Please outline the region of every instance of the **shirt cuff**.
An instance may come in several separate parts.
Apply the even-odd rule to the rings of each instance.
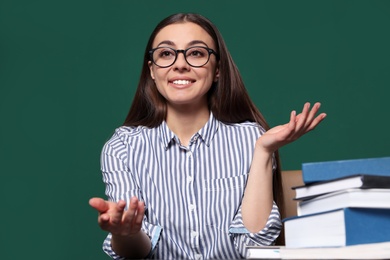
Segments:
[[[229,234],[234,237],[239,236],[244,236],[248,239],[245,239],[245,246],[262,245],[272,245],[279,235],[282,227],[281,217],[277,206],[275,202],[273,202],[273,207],[269,217],[265,226],[263,229],[256,233],[252,233],[247,230],[243,224],[241,208],[236,215],[232,223],[229,228]]]

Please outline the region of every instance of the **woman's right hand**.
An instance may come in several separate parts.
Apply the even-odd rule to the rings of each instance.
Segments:
[[[139,201],[137,197],[132,197],[130,200],[130,204],[127,210],[125,210],[126,202],[122,200],[115,202],[107,201],[100,198],[91,198],[89,201],[90,206],[96,209],[99,213],[98,218],[98,223],[101,228],[102,229],[111,233],[114,235],[119,236],[130,237],[137,234],[141,230],[142,222],[144,216],[145,210],[145,206],[143,202]]]

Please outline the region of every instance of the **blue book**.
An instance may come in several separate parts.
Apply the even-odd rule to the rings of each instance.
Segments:
[[[390,209],[376,208],[344,208],[308,215],[287,218],[283,220],[285,231],[285,242],[287,248],[320,247],[337,247],[364,244],[383,242],[390,242]]]
[[[376,175],[386,176],[390,176],[390,157],[382,157],[378,158],[368,158],[358,159],[344,160],[328,161],[318,162],[302,163],[302,177],[305,184],[322,181],[327,181],[339,178],[357,174]]]

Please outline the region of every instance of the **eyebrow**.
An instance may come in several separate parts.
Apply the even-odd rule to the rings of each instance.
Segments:
[[[198,44],[202,44],[206,46],[207,47],[209,46],[204,42],[200,40],[194,40],[190,42],[186,45],[189,46],[190,46]],[[176,44],[174,42],[167,40],[161,42],[156,46],[159,47],[161,45],[166,45],[164,44],[168,45],[173,46]]]

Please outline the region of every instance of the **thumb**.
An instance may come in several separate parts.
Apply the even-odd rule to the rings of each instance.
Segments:
[[[107,202],[101,198],[91,198],[89,201],[89,205],[94,208],[100,213],[102,213],[106,212],[109,208],[109,206]]]

